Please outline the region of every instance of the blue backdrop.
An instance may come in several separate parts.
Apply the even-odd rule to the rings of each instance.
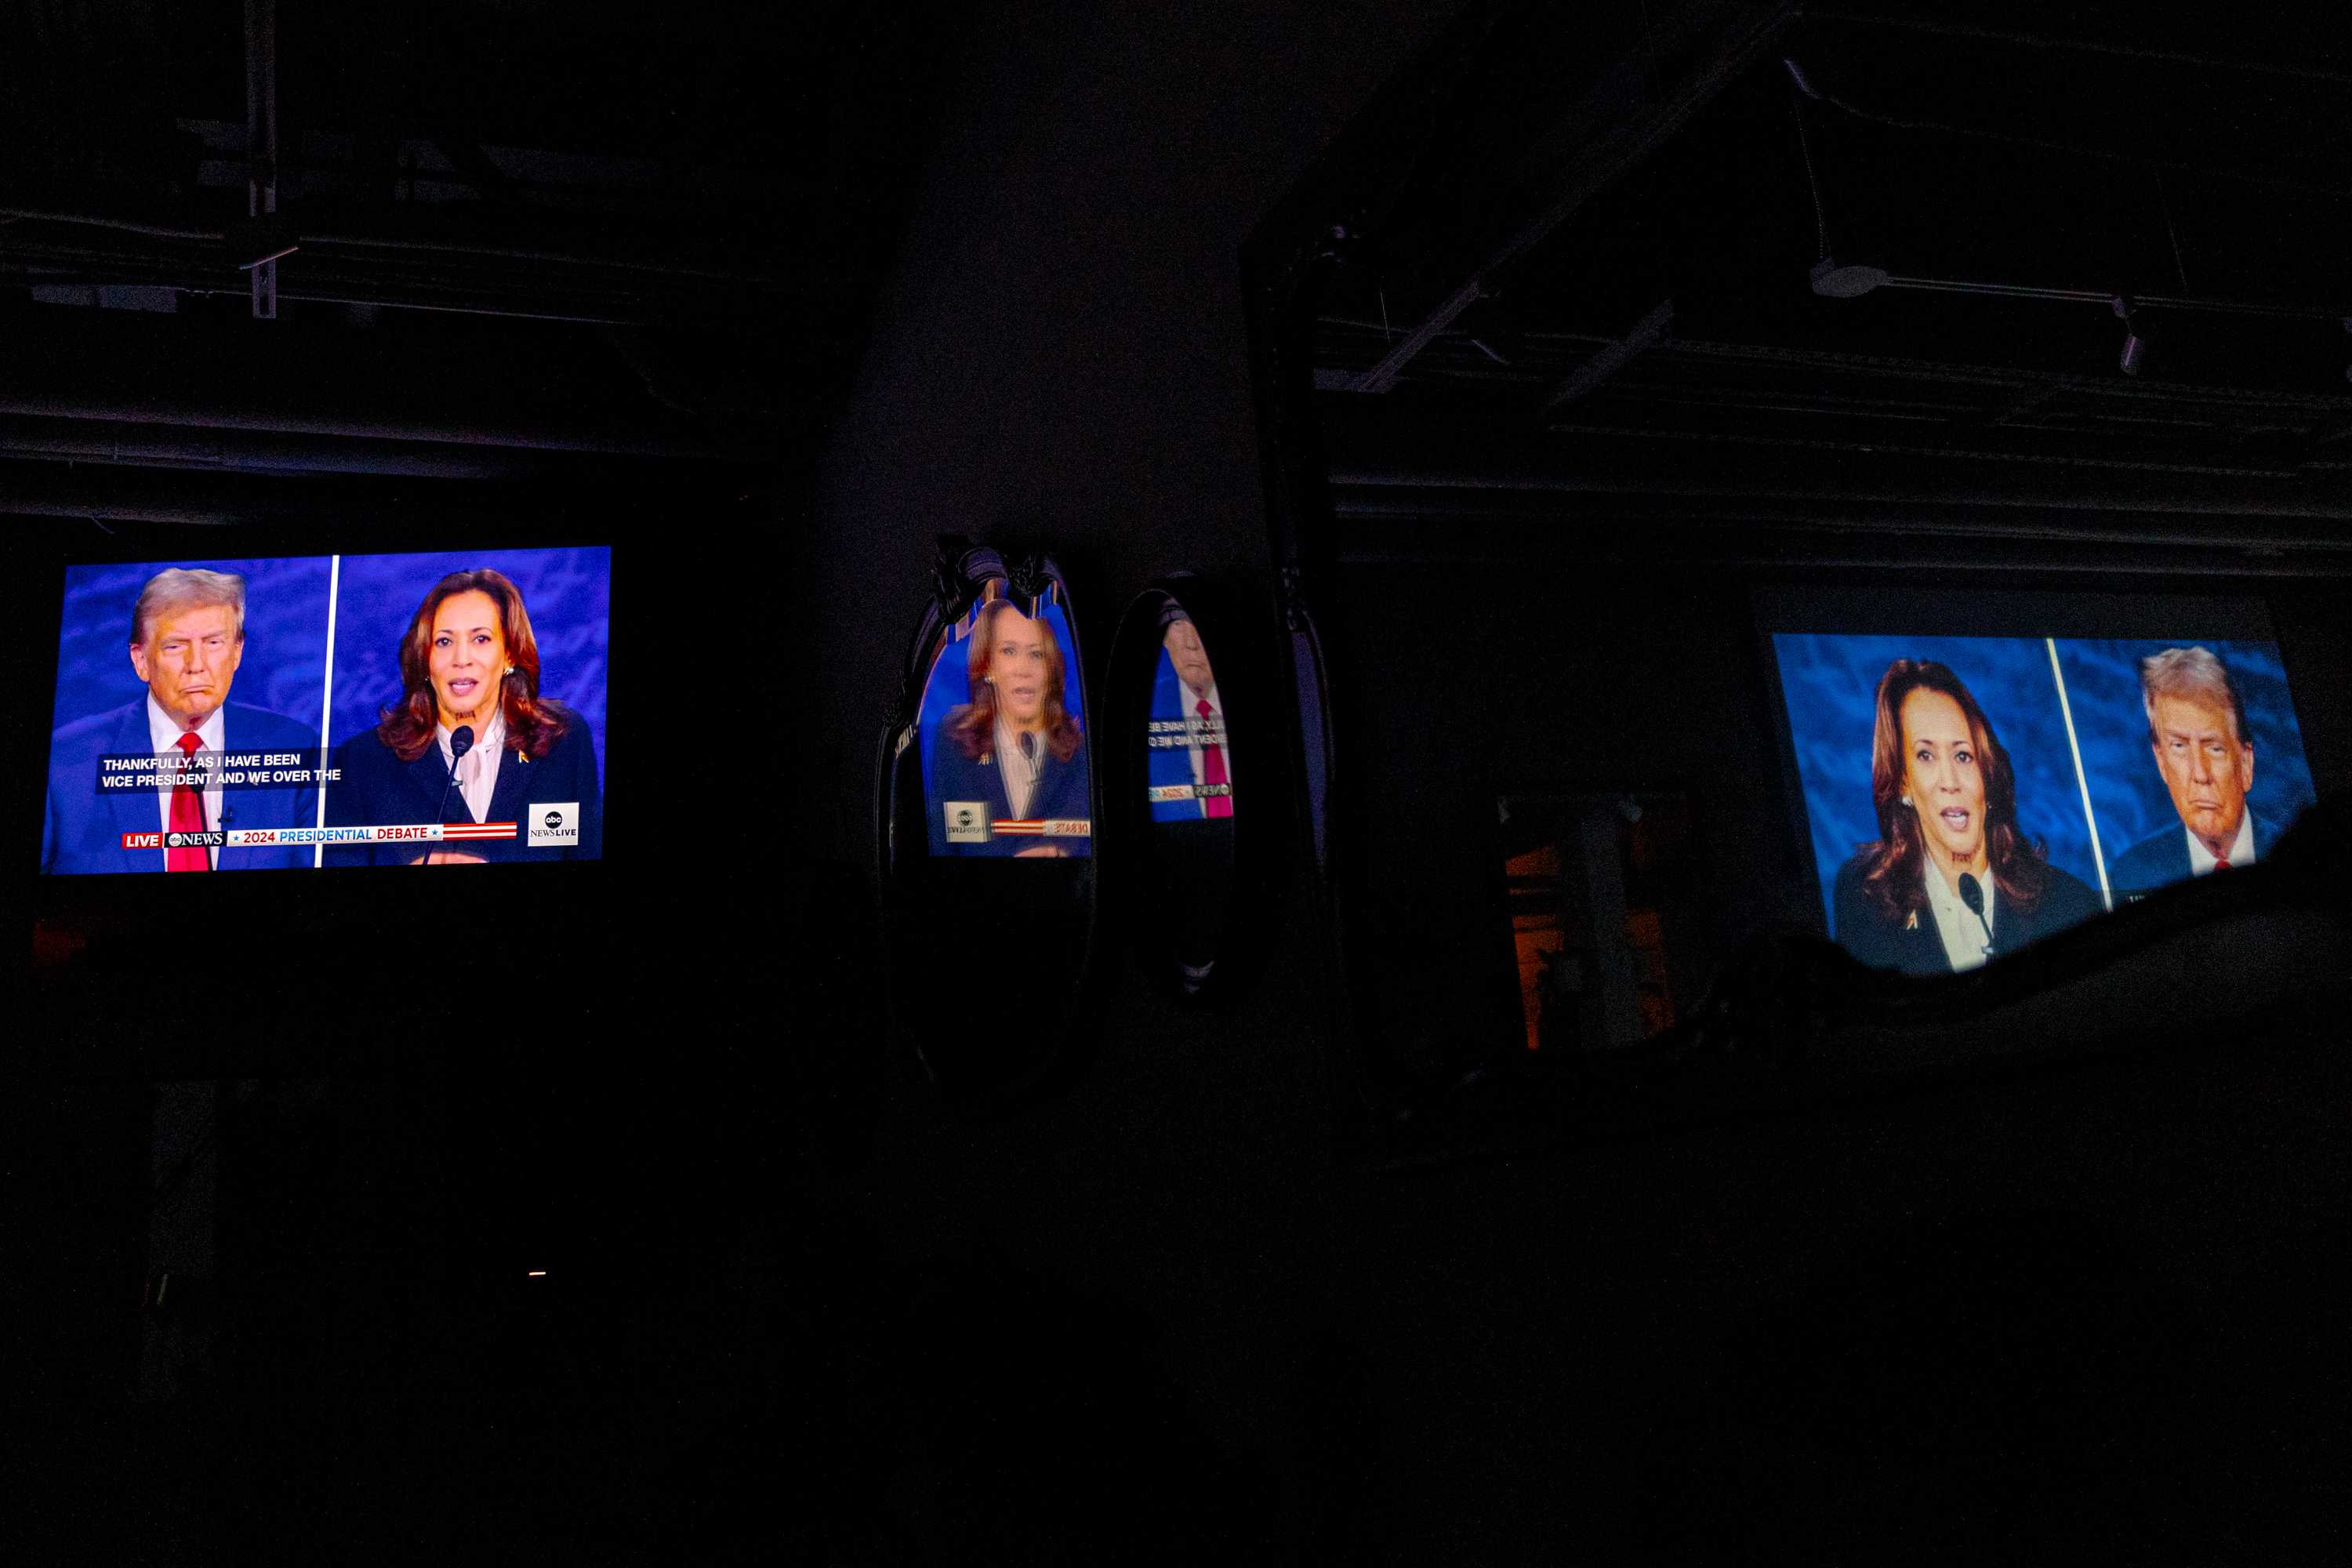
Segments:
[[[247,579],[245,651],[227,700],[272,710],[299,721],[316,736],[321,717],[330,572],[327,557],[252,560],[201,558],[68,568],[51,730],[81,718],[122,707],[146,694],[128,657],[132,608],[142,587],[156,574],[170,567],[200,568],[235,574]]]
[[[2028,837],[2046,841],[2050,860],[2095,889],[2101,884],[2047,644],[2041,639],[1782,634],[1773,639],[1824,908],[1832,917],[1832,889],[1838,868],[1878,834],[1870,793],[1875,689],[1887,666],[1897,658],[1935,660],[1949,667],[1977,699],[2016,772],[2019,820]],[[2137,661],[2147,654],[2194,642],[2060,640],[2057,647],[2103,856],[2108,864],[2142,837],[2177,818],[2149,752]],[[2256,747],[2254,810],[2282,828],[2315,796],[2279,655],[2273,645],[2204,640],[2230,668],[2245,700]]]
[[[343,557],[341,562],[335,654],[332,744],[377,725],[381,711],[402,695],[397,650],[410,621],[433,585],[450,572],[488,567],[502,572],[521,590],[540,650],[542,692],[583,715],[595,745],[600,789],[606,771],[606,698],[611,550],[600,547]]]

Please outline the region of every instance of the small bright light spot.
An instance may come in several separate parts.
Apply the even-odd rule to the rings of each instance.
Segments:
[[[547,1271],[543,1269],[527,1270],[527,1277],[533,1278],[545,1277]]]

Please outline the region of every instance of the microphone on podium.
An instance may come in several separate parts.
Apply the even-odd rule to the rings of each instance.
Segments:
[[[1958,879],[1958,889],[1963,901],[1971,912],[1976,915],[1985,932],[1985,952],[1989,955],[1993,952],[1993,937],[1985,911],[1985,900],[1981,885],[1972,874],[1963,872]]]
[[[445,819],[446,796],[454,783],[457,764],[471,748],[474,742],[474,732],[471,725],[460,725],[452,732],[449,742],[451,761],[442,796],[436,808],[435,820],[438,824]],[[430,851],[416,863],[430,864]]]

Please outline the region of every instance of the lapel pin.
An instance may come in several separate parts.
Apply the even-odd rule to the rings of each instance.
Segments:
[[[1905,930],[1919,930],[1918,912],[1915,910],[1910,912]]]

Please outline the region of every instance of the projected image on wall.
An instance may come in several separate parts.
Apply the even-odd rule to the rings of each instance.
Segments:
[[[167,562],[68,568],[40,856],[42,871],[58,875],[494,863],[601,858],[610,550],[584,548],[417,554]]]
[[[934,856],[1046,858],[1088,856],[1092,830],[1087,734],[1080,684],[1068,650],[1075,647],[1064,608],[1051,591],[1034,599],[1004,597],[993,582],[988,596],[947,631],[926,681],[918,722],[930,851]]]
[[[1779,634],[1772,637],[1819,876],[1835,940],[1868,964],[1919,974],[1964,971],[2166,885],[2259,863],[2315,794],[2275,644],[2189,637],[2147,640]]]

